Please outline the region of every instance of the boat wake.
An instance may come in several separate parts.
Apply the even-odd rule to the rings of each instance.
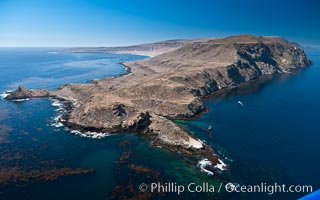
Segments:
[[[242,101],[238,101],[237,103],[241,106],[244,107],[244,105]]]

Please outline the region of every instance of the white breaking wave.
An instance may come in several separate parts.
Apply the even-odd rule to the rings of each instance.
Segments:
[[[49,125],[59,128],[57,127],[61,127],[64,126],[62,122],[65,121],[62,117],[62,115],[60,115],[56,116],[53,120],[54,122]]]
[[[86,132],[82,132],[78,130],[68,130],[68,128],[66,128],[70,133],[81,136],[81,137],[85,137],[95,139],[99,139],[104,138],[111,135],[109,134],[111,133],[106,133],[92,132],[88,131]],[[59,115],[53,118],[53,122],[48,125],[53,126],[57,128],[62,127],[64,126],[63,122],[65,122],[65,119],[63,119],[63,115],[61,111]],[[57,104],[60,102],[54,102],[53,105],[54,103],[57,107],[59,105],[62,109],[63,104]]]
[[[61,102],[57,100],[53,100],[53,103],[51,105],[55,107],[62,107],[63,106]]]
[[[70,132],[76,135],[78,135],[82,137],[85,137],[95,139],[101,139],[111,135],[110,133],[106,133],[90,132],[91,131],[86,132],[82,132],[78,130],[71,130]]]
[[[63,107],[59,107],[61,108],[58,108],[54,111],[61,112],[65,111]]]
[[[15,99],[11,101],[19,102],[31,100],[28,98],[24,98],[26,99]]]
[[[63,113],[67,110],[64,109],[64,105],[61,101],[54,99],[50,99],[53,101],[51,105],[54,107],[59,107],[54,111],[60,112],[58,113]]]
[[[62,127],[64,126],[63,122],[65,121],[63,118],[63,114],[65,110],[64,109],[64,105],[60,101],[55,99],[50,99],[52,100],[52,104],[50,104],[54,107],[59,107],[54,111],[56,111],[60,114],[55,117],[54,117],[52,121],[54,121],[48,125],[53,126],[57,128]]]
[[[64,125],[60,122],[56,122],[58,123],[52,123],[51,125],[57,128],[62,127]]]
[[[210,162],[206,157],[205,159],[201,160],[198,162],[198,166],[201,170],[201,171],[205,172],[209,175],[214,175],[214,174],[213,172],[206,169],[204,168],[207,166],[213,165],[212,164],[211,160]]]
[[[0,98],[3,99],[7,97],[11,92],[12,94],[12,90],[7,90],[7,91],[0,94]]]
[[[9,94],[7,93],[3,93],[1,94],[0,95],[1,100],[2,99],[6,98]]]
[[[221,170],[222,171],[226,170],[227,165],[220,159],[218,159],[219,163],[214,166],[214,168],[217,168]]]

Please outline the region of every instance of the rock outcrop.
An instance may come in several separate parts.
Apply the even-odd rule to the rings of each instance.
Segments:
[[[9,92],[5,99],[10,100],[28,99],[29,98],[45,97],[49,97],[49,91],[45,90],[31,90],[27,88],[20,86],[15,91],[11,92]]]
[[[38,97],[52,97],[72,102],[72,108],[67,117],[65,124],[73,129],[116,132],[123,131],[142,132],[153,137],[156,145],[160,145],[187,153],[201,152],[204,156],[207,152],[212,152],[209,146],[203,144],[171,121],[172,118],[188,118],[196,116],[206,110],[202,100],[206,96],[220,89],[235,87],[245,82],[256,79],[264,75],[287,73],[311,65],[311,61],[307,58],[303,50],[295,44],[277,37],[258,37],[246,35],[242,35],[220,39],[210,40],[205,42],[189,44],[173,51],[162,54],[156,57],[134,62],[123,63],[131,69],[131,73],[117,78],[105,78],[90,84],[68,84],[63,86],[56,91],[30,90],[19,88],[10,94],[7,99]],[[212,157],[212,161],[217,159]]]

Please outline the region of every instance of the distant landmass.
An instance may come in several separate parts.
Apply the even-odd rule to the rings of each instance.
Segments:
[[[128,46],[116,47],[82,47],[63,49],[63,51],[77,53],[88,53],[92,52],[97,53],[97,52],[104,53],[127,54],[138,54],[150,56],[156,56],[166,52],[172,51],[181,47],[188,44],[199,43],[205,42],[211,39],[193,39],[189,40],[185,39],[177,39],[175,40],[169,40],[152,43]]]
[[[127,47],[95,48],[75,48],[65,50],[75,52],[106,52],[129,53],[154,52],[155,57],[133,62],[123,63],[129,69],[126,74],[117,78],[110,77],[95,81],[90,84],[68,84],[63,86],[56,91],[38,90],[32,90],[21,87],[9,94],[6,99],[11,100],[15,99],[41,97],[50,97],[69,102],[69,113],[60,121],[72,130],[82,131],[111,132],[119,132],[123,131],[136,132],[150,136],[154,146],[161,146],[175,151],[179,151],[188,154],[198,154],[219,165],[219,159],[212,148],[192,136],[172,121],[173,119],[192,118],[204,112],[206,108],[202,101],[204,97],[224,88],[232,88],[265,75],[273,75],[293,72],[298,69],[311,65],[311,61],[307,57],[302,48],[298,45],[278,37],[263,37],[247,35],[241,35],[218,39],[180,40],[174,40],[144,45],[138,45]]]

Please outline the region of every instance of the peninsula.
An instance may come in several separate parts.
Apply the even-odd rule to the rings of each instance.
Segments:
[[[62,121],[71,130],[103,132],[128,132],[144,134],[152,138],[152,144],[184,153],[201,155],[217,165],[219,161],[212,148],[192,136],[172,121],[174,119],[183,119],[195,117],[204,112],[206,108],[202,101],[204,97],[220,89],[236,87],[245,82],[259,78],[260,76],[287,73],[309,66],[311,63],[300,46],[279,37],[262,37],[247,35],[241,35],[218,39],[207,39],[183,42],[178,45],[159,52],[155,57],[138,61],[122,63],[128,68],[128,73],[117,78],[109,77],[95,81],[89,84],[67,84],[54,91],[28,89],[21,87],[9,94],[5,99],[10,100],[25,98],[48,97],[59,99],[71,103],[69,111]],[[130,53],[129,49],[125,50],[117,49],[120,53]],[[85,49],[78,49],[73,52],[83,52]],[[143,53],[140,48],[136,52]],[[130,52],[135,52],[133,47]]]

